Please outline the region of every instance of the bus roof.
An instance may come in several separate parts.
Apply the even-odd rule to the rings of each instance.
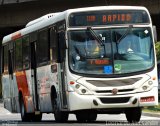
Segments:
[[[26,27],[20,30],[15,32],[8,35],[3,38],[2,44],[5,44],[10,41],[20,37],[28,34],[37,30],[41,29],[45,27],[53,24],[59,21],[61,21],[68,18],[68,16],[70,13],[79,12],[89,11],[102,10],[144,10],[148,13],[149,13],[147,9],[145,7],[135,6],[98,6],[94,7],[89,7],[81,8],[69,9],[65,11],[61,12],[48,14],[34,20],[29,22],[26,26]]]

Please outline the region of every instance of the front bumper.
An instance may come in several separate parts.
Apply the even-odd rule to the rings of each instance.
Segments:
[[[69,107],[70,111],[80,110],[87,109],[99,109],[116,108],[121,108],[136,107],[151,106],[158,105],[158,89],[157,87],[153,87],[152,90],[151,90],[147,92],[138,93],[122,95],[103,96],[89,95],[82,95],[78,94],[75,92],[70,92],[68,93],[69,101]],[[154,96],[154,101],[150,101],[140,102],[141,97],[151,97],[149,96]],[[111,102],[109,103],[108,104],[108,99],[111,99]],[[134,100],[137,99],[136,103],[134,103]],[[95,103],[96,100],[97,106]],[[114,100],[114,104],[113,102]]]

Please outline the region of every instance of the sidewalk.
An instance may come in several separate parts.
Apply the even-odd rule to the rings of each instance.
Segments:
[[[10,113],[12,112],[10,112],[4,108],[4,106],[2,102],[0,102],[0,115],[12,114]]]
[[[146,112],[142,111],[142,115],[147,116],[156,117],[160,117],[160,112],[154,113],[156,112]]]

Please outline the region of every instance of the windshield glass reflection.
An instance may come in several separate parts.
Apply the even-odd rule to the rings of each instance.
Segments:
[[[68,33],[69,41],[69,65],[72,71],[80,73],[89,74],[116,74],[127,73],[136,72],[144,70],[149,69],[153,66],[154,61],[153,54],[154,56],[153,49],[152,40],[151,36],[151,32],[149,28],[120,28],[118,29],[107,29],[95,30],[93,29],[96,34],[102,40],[103,44],[100,44],[100,42],[96,40],[94,36],[87,30],[86,29],[82,30],[69,31]]]

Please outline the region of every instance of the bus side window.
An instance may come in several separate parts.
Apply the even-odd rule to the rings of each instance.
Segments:
[[[57,62],[57,34],[56,27],[52,27],[50,30],[50,56],[51,62]]]
[[[8,72],[8,45],[4,45],[6,46],[3,46],[3,60],[2,65],[3,65],[2,69],[2,73],[4,73]]]
[[[48,29],[44,29],[44,30],[39,31],[38,36],[38,40],[36,49],[37,51],[37,55],[36,53],[37,57],[36,55],[37,59],[37,66],[47,65],[46,64],[48,63],[49,59],[49,39],[48,35],[49,37],[48,33]]]
[[[20,70],[22,70],[22,64],[23,66],[22,61],[22,39],[19,39],[15,40],[15,67],[17,71]]]
[[[9,74],[13,75],[14,67],[14,44],[13,40],[10,44],[9,42],[9,48],[8,61],[8,68]],[[13,76],[12,75],[12,77],[13,77]]]
[[[30,67],[30,49],[29,40],[29,36],[25,36],[27,37],[22,38],[22,46],[23,50],[22,48],[23,58],[23,69],[29,69]]]

